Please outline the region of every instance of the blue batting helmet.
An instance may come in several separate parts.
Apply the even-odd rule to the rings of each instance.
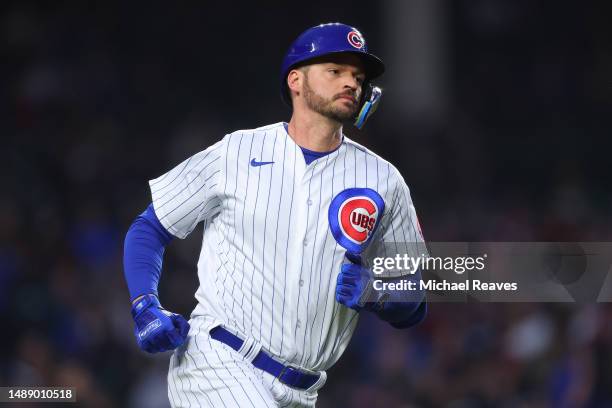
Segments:
[[[352,53],[361,57],[365,67],[366,81],[368,82],[382,74],[385,68],[381,59],[368,52],[364,37],[356,28],[340,23],[330,23],[319,25],[311,28],[302,33],[291,45],[282,62],[281,75],[281,97],[291,107],[291,99],[287,84],[287,76],[290,70],[304,62],[321,56],[338,53]]]

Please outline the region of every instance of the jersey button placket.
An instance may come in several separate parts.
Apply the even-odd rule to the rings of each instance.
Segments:
[[[303,173],[296,172],[295,177],[295,192],[296,196],[294,202],[296,206],[293,218],[295,222],[294,236],[289,238],[294,241],[289,245],[295,249],[290,252],[291,256],[287,255],[293,262],[290,274],[293,278],[288,282],[289,292],[287,298],[292,305],[291,310],[291,322],[292,332],[295,332],[295,336],[294,341],[302,337],[301,329],[303,325],[301,319],[299,318],[307,307],[306,300],[301,290],[302,286],[298,283],[303,280],[301,277],[305,253],[308,243],[307,235],[308,227],[308,219],[309,207],[307,201],[309,172],[305,168]],[[301,351],[297,349],[297,344],[293,342],[292,354],[298,361],[301,357]]]

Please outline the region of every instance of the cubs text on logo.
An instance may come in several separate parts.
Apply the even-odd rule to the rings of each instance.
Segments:
[[[352,31],[348,33],[347,38],[350,44],[354,47],[358,49],[364,48],[365,42],[362,36],[359,32],[356,31]]]
[[[339,244],[350,252],[356,254],[363,252],[367,246],[381,218],[384,211],[384,202],[381,196],[374,190],[367,188],[352,188],[343,191],[334,197],[330,205],[328,213],[328,220],[332,234]]]

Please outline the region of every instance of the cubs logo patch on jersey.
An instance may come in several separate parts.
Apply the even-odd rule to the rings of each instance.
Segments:
[[[385,205],[383,200],[379,193],[372,189],[368,188],[351,188],[343,191],[334,197],[330,205],[328,213],[328,219],[331,232],[337,242],[351,253],[360,254],[366,249],[369,242],[374,233],[383,214]]]

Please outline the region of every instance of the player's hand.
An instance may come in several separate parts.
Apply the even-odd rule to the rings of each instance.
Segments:
[[[336,296],[336,300],[347,307],[359,312],[363,309],[371,311],[376,311],[380,306],[376,299],[371,299],[374,294],[372,284],[373,280],[369,269],[362,266],[362,261],[360,256],[347,252],[345,256],[350,262],[342,265],[341,271],[337,277]]]
[[[170,312],[162,308],[156,296],[150,294],[144,296],[135,302],[132,308],[132,314],[135,324],[134,332],[139,346],[143,350],[150,353],[162,352],[175,349],[184,343],[190,327],[188,322],[181,315]]]

